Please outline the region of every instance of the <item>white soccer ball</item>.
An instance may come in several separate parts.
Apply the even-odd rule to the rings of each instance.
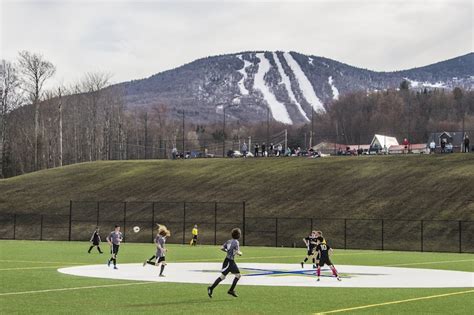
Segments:
[[[133,229],[134,232],[137,233],[140,231],[140,227],[138,226],[134,226]]]

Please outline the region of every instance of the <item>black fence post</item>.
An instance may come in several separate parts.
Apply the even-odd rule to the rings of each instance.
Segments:
[[[344,249],[347,249],[347,219],[344,219]]]
[[[217,245],[217,202],[215,202],[214,209],[214,245]]]
[[[275,218],[275,246],[278,247],[278,218]]]
[[[182,241],[183,246],[185,243],[185,236],[186,220],[186,202],[183,202],[183,229],[182,234],[183,232]]]
[[[123,213],[123,236],[124,240],[126,236],[126,216],[127,206],[127,202],[124,202]]]
[[[420,221],[421,225],[421,238],[420,236],[421,244],[421,252],[425,251],[424,250],[424,242],[423,237],[424,233],[423,228],[424,230],[424,225],[423,220]]]
[[[459,253],[462,253],[462,221],[458,221],[459,231]]]
[[[40,242],[43,238],[43,215],[41,215],[40,218]]]
[[[153,229],[154,231],[155,221],[155,202],[152,202],[152,218],[151,223],[152,221],[151,230],[151,240],[153,243],[154,237],[154,233]]]
[[[247,202],[243,201],[243,222],[242,231],[243,233],[242,238],[242,242],[243,246],[245,246],[245,242],[246,228],[246,203]]]
[[[384,219],[381,219],[381,249],[384,250]]]
[[[70,200],[69,211],[69,227],[68,240],[71,241],[72,227],[72,206],[73,202],[74,201]]]
[[[100,216],[100,201],[98,201],[97,204],[97,217],[96,221],[98,222],[96,222],[97,224],[95,225],[99,226],[100,218],[99,220]]]
[[[15,241],[16,237],[16,214],[14,214],[13,217],[13,238]]]

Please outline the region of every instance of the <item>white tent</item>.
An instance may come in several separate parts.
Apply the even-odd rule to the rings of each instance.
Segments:
[[[395,145],[399,145],[399,144],[396,138],[388,136],[375,134],[371,144],[372,147],[377,146],[381,149],[387,148],[386,149],[390,148],[390,146]]]

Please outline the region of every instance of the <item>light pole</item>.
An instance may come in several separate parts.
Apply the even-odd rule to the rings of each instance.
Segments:
[[[226,107],[224,103],[223,106],[223,136],[222,134],[223,142],[223,147],[222,156],[224,159],[225,155],[225,146],[226,136],[225,132],[226,116],[226,112],[225,114]]]

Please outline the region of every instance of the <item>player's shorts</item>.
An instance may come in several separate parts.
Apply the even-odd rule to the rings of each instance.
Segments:
[[[307,252],[307,256],[311,256],[315,254],[315,248],[309,247],[311,248],[308,248]]]
[[[221,272],[222,272],[223,275],[227,275],[229,273],[235,274],[239,274],[240,272],[240,271],[234,260],[229,260],[231,259],[226,258],[223,263]]]
[[[111,253],[112,254],[113,254],[117,255],[119,251],[119,246],[121,245],[112,244]]]
[[[193,240],[197,240],[198,238],[198,236],[197,235],[193,235]]]
[[[158,257],[157,263],[160,263],[165,261],[165,256],[161,256],[163,257]]]
[[[156,257],[158,258],[165,257],[165,253],[159,250],[157,250],[155,254]]]
[[[330,257],[324,257],[321,259],[319,259],[319,261],[317,265],[320,267],[324,267],[322,266],[327,265],[329,266],[333,265],[329,258]]]

